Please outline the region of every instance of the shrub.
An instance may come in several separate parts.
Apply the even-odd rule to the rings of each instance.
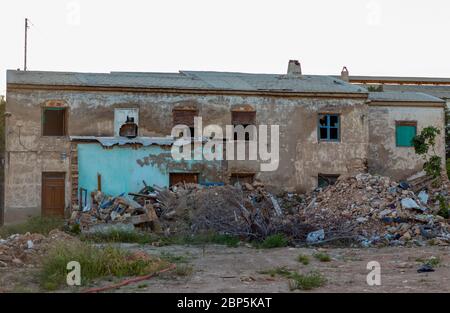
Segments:
[[[140,258],[136,258],[130,253],[120,249],[109,246],[100,249],[88,244],[81,242],[75,243],[61,243],[54,246],[44,258],[41,270],[39,274],[40,285],[44,288],[49,290],[53,290],[58,288],[65,282],[67,273],[66,265],[71,261],[76,261],[80,263],[81,269],[81,280],[82,286],[96,278],[111,276],[121,277],[126,276],[134,276],[152,273],[167,267],[169,263],[163,260],[150,258],[146,259]]]
[[[314,257],[321,262],[329,262],[331,261],[331,257],[328,254],[321,252],[317,253],[316,254],[315,252]]]
[[[450,215],[449,210],[450,212],[449,206],[446,199],[441,195],[440,194],[437,198],[439,202],[439,210],[437,214],[438,215],[448,219]]]
[[[284,234],[277,234],[266,237],[262,242],[261,242],[256,245],[259,248],[267,249],[280,247],[284,247],[288,245],[288,240]]]
[[[308,265],[309,263],[309,257],[306,255],[299,255],[297,259],[297,261],[303,264],[304,265]]]
[[[326,282],[326,279],[320,273],[316,272],[312,272],[307,274],[292,273],[292,275],[289,281],[289,287],[291,291],[297,289],[305,290],[309,290],[323,286]]]
[[[280,276],[287,277],[291,277],[292,274],[293,273],[284,266],[280,266],[282,267],[278,267],[271,269],[261,271],[257,272],[261,274],[270,275],[271,277]]]

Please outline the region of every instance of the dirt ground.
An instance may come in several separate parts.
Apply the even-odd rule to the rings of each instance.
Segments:
[[[153,255],[165,255],[182,262],[182,266],[192,267],[192,274],[185,276],[167,274],[117,289],[109,292],[232,292],[290,292],[286,278],[258,273],[261,271],[273,269],[277,267],[284,266],[291,270],[306,273],[315,270],[320,272],[327,280],[325,286],[312,290],[315,292],[450,292],[450,247],[394,247],[362,249],[324,249],[333,259],[329,262],[320,262],[312,256],[318,249],[300,248],[257,249],[246,247],[230,248],[218,245],[196,246],[175,246],[157,247],[134,244],[120,244],[121,247],[130,250],[143,250]],[[37,269],[21,269],[13,270],[0,269],[0,290],[7,292],[29,292],[38,291],[37,280],[33,274]],[[368,261],[378,261],[381,266],[381,286],[369,286],[366,281],[366,276],[371,271],[366,268]],[[417,273],[417,269],[420,265],[419,259],[425,259],[433,256],[440,259],[439,264],[432,273]],[[307,266],[296,261],[299,254],[310,256],[310,262]],[[106,286],[111,281],[103,281],[91,286]],[[66,289],[61,292],[75,291]]]

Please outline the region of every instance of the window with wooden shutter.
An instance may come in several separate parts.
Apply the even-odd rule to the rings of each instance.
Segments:
[[[172,112],[173,114],[173,126],[180,125],[186,125],[190,130],[190,137],[194,137],[194,117],[198,116],[198,110],[194,108],[174,108]],[[179,135],[183,136],[183,133]]]
[[[232,125],[254,125],[256,121],[256,111],[232,111]]]
[[[397,121],[396,124],[396,146],[399,147],[413,147],[413,139],[416,135],[417,131],[417,122],[413,121]]]
[[[255,125],[256,123],[256,112],[253,108],[249,107],[244,107],[236,109],[235,109],[231,111],[231,115],[232,125],[235,126],[241,125],[245,128],[250,125]],[[250,135],[247,131],[245,134],[245,140],[248,141],[250,140]],[[235,130],[234,136],[234,140],[238,140],[238,135],[236,131]]]
[[[66,108],[58,107],[49,107],[47,108],[43,108],[42,115],[42,136],[66,136]]]
[[[194,117],[199,115],[198,114],[198,110],[197,109],[189,108],[177,108],[173,109],[173,125],[185,125],[189,127],[194,127]]]

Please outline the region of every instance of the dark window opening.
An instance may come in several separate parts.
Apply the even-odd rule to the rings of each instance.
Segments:
[[[251,173],[232,173],[230,177],[230,183],[231,185],[235,185],[238,183],[241,185],[247,183],[251,184],[254,182],[255,174]]]
[[[324,188],[330,185],[331,185],[335,184],[337,180],[340,175],[334,175],[322,174],[318,174],[318,187],[320,188]]]
[[[198,180],[199,174],[197,173],[171,173],[170,172],[169,177],[170,183],[169,181],[170,186],[173,186],[179,184],[184,184],[191,183],[198,184]]]
[[[340,120],[339,115],[335,114],[319,114],[319,128],[318,130],[319,140],[324,141],[340,141]]]
[[[43,111],[42,122],[43,130],[42,132],[43,136],[66,136],[66,108],[44,108]]]

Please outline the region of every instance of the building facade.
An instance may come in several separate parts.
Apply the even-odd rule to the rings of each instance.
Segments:
[[[422,163],[415,155],[410,143],[410,136],[429,124],[443,129],[443,100],[429,96],[425,100],[421,94],[411,93],[400,99],[393,95],[381,101],[371,96],[366,89],[329,76],[303,75],[297,63],[290,62],[288,74],[256,74],[209,72],[151,73],[112,73],[108,74],[7,71],[6,137],[4,218],[6,224],[20,221],[30,216],[44,214],[67,214],[73,206],[84,205],[92,191],[99,189],[113,195],[137,191],[147,184],[163,187],[182,181],[209,185],[258,180],[274,191],[291,191],[304,192],[331,181],[340,175],[349,175],[368,170],[401,179],[420,169]],[[203,126],[216,125],[226,129],[227,125],[244,126],[278,125],[279,131],[277,166],[275,170],[261,171],[262,160],[175,160],[170,153],[176,139],[172,135],[173,125],[183,124],[192,130],[196,125],[193,117],[201,117]],[[129,120],[138,126],[136,136],[121,136],[122,127]],[[437,150],[444,153],[444,144],[440,137]],[[396,146],[396,136],[402,136],[403,146]],[[248,138],[241,138],[245,147],[249,146]],[[269,133],[269,143],[273,134]]]

